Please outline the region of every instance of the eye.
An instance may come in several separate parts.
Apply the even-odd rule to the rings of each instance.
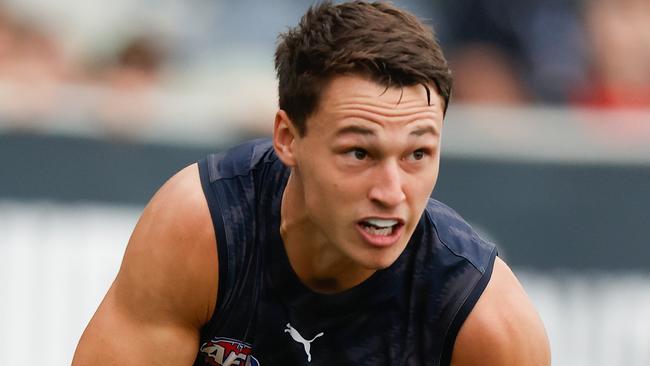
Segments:
[[[418,149],[418,150],[413,151],[409,157],[412,160],[421,160],[426,156],[426,152],[422,149]]]
[[[366,150],[359,148],[354,148],[347,153],[350,154],[356,159],[359,160],[363,160],[367,157],[368,153]]]

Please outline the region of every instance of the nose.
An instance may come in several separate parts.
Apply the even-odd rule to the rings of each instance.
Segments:
[[[392,207],[396,206],[405,200],[406,198],[403,188],[403,180],[398,162],[388,161],[383,164],[377,166],[378,171],[375,177],[368,194],[370,200],[384,207]]]

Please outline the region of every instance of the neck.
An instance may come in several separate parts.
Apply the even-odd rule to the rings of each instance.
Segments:
[[[282,199],[281,212],[280,234],[291,266],[303,284],[317,292],[326,293],[334,293],[346,290],[359,284],[371,276],[376,270],[363,268],[342,253],[327,237],[323,231],[310,218],[306,209],[303,188],[298,179],[292,172],[287,183]]]

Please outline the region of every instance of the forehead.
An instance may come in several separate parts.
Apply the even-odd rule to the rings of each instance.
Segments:
[[[404,91],[409,90],[409,99],[418,99],[426,105],[428,100],[426,90],[423,85],[417,85],[401,87],[388,87],[372,80],[370,78],[355,74],[345,74],[332,77],[326,84],[320,98],[321,103],[325,104],[330,103],[335,103],[343,99],[351,97],[377,99],[383,101],[392,101],[395,106],[399,102],[404,101]],[[428,86],[431,93],[431,105],[440,104],[440,97],[435,86]]]
[[[319,104],[313,119],[315,124],[329,129],[352,123],[373,123],[383,127],[391,127],[395,128],[417,122],[421,124],[431,124],[440,127],[443,117],[442,100],[435,87],[429,86],[430,95],[427,95],[427,91],[424,86],[418,85],[399,87],[387,87],[371,80],[357,75],[336,76],[327,84],[322,93]]]

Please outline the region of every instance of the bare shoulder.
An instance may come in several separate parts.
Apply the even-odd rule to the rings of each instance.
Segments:
[[[218,278],[218,265],[214,230],[206,200],[201,185],[197,164],[193,164],[180,171],[165,183],[154,196],[146,207],[129,241],[117,282],[126,281],[142,284],[146,281],[150,281],[147,285],[157,290],[168,307],[175,307],[175,314],[183,314],[193,318],[187,320],[201,325],[208,320],[214,308]],[[139,293],[130,293],[127,298],[140,303],[155,302],[157,298],[138,299]]]
[[[73,365],[154,364],[191,364],[196,355],[200,327],[209,320],[215,307],[218,284],[218,265],[215,236],[209,211],[199,178],[198,167],[194,164],[180,171],[160,188],[145,208],[130,238],[118,275],[83,334],[74,356]]]
[[[518,365],[545,366],[550,364],[550,349],[546,333],[540,317],[517,279],[510,269],[498,256],[495,261],[493,273],[487,287],[474,308],[459,331],[453,351],[452,366],[478,365],[495,366]]]

